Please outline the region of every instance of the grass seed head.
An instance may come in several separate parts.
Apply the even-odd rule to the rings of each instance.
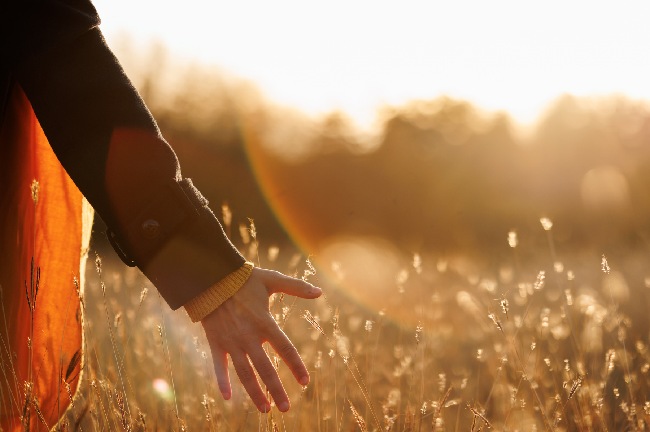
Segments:
[[[417,274],[421,274],[422,272],[422,261],[421,257],[419,253],[415,253],[413,256],[413,260],[412,264]]]
[[[239,233],[241,238],[244,245],[248,245],[251,241],[250,234],[248,227],[245,224],[241,223],[239,225]]]
[[[535,290],[540,290],[544,287],[545,283],[545,271],[541,270],[538,274],[535,282],[533,286]]]
[[[232,213],[228,204],[227,203],[223,203],[221,207],[222,213],[222,218],[225,226],[228,228],[231,226],[232,220]]]
[[[308,323],[312,325],[312,327],[325,336],[326,336],[326,334],[324,330],[320,325],[317,320],[311,313],[309,310],[305,310],[302,316],[302,318],[306,320]]]
[[[422,334],[423,330],[423,327],[421,323],[418,323],[417,327],[416,325],[415,336],[416,342],[418,345],[421,341]]]
[[[543,217],[539,219],[542,226],[542,228],[546,231],[550,231],[553,226],[553,222],[547,217]]]
[[[503,313],[508,319],[509,303],[507,299],[502,299],[500,302],[500,305]]]
[[[248,218],[249,223],[249,227],[250,237],[254,240],[258,239],[257,238],[257,233],[255,224],[253,219],[252,218]]]
[[[508,243],[511,248],[516,248],[518,244],[518,239],[516,231],[513,230],[508,233]]]
[[[141,291],[140,295],[139,304],[140,305],[142,304],[148,292],[148,289],[145,285]]]
[[[352,412],[353,416],[359,427],[362,432],[367,432],[368,430],[366,423],[362,416],[359,413],[354,406],[350,400],[350,408]]]
[[[502,332],[504,331],[501,323],[497,316],[493,313],[489,313],[488,316],[496,326],[498,330]]]
[[[606,256],[603,254],[601,258],[601,269],[603,273],[608,274],[610,273],[610,267],[607,260]]]
[[[101,257],[97,254],[96,253],[95,264],[96,270],[99,275],[101,275],[102,265],[102,261]]]
[[[274,262],[276,261],[280,251],[279,247],[275,246],[271,246],[270,248],[269,246],[267,253],[267,257],[270,262]]]
[[[35,206],[36,204],[37,206],[39,198],[40,186],[39,182],[35,179],[31,183],[30,187],[32,200]]]

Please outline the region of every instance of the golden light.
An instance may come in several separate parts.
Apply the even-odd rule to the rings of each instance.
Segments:
[[[136,43],[145,44],[153,40],[161,41],[177,56],[217,65],[224,70],[254,81],[271,100],[315,115],[339,109],[349,114],[361,125],[372,126],[379,104],[400,104],[413,99],[433,98],[443,94],[468,100],[489,110],[506,110],[525,123],[534,120],[547,103],[561,94],[589,95],[621,93],[635,97],[650,98],[650,63],[646,54],[650,31],[646,23],[650,5],[644,1],[615,2],[563,1],[523,2],[508,0],[485,2],[468,1],[438,2],[411,0],[397,3],[363,0],[351,2],[342,0],[303,2],[295,0],[225,2],[201,0],[190,0],[183,3],[136,0],[96,0],[96,4],[103,21],[102,28],[110,43],[128,32]]]

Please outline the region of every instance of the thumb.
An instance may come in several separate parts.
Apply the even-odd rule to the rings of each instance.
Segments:
[[[269,294],[281,292],[290,295],[308,299],[318,298],[322,293],[321,289],[305,281],[284,275],[275,271],[267,271],[264,280],[266,286]]]

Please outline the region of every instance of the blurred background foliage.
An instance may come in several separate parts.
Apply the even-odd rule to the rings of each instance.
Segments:
[[[539,230],[539,217],[546,216],[554,220],[554,238],[568,248],[595,248],[604,253],[613,248],[646,249],[650,215],[650,109],[646,102],[620,97],[578,98],[565,94],[547,109],[534,125],[521,127],[504,112],[486,112],[468,102],[443,97],[380,108],[374,131],[359,130],[344,113],[334,112],[317,119],[271,103],[252,85],[214,68],[170,57],[162,45],[151,47],[144,56],[129,47],[128,39],[116,47],[117,53],[180,159],[184,175],[192,178],[218,215],[223,202],[233,211],[235,225],[253,218],[263,241],[285,246],[298,241],[307,254],[318,250],[326,239],[339,235],[382,237],[406,253],[420,252],[498,255],[508,253],[507,233],[514,229],[521,239]]]

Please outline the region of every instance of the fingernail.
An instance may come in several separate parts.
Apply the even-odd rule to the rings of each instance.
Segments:
[[[266,403],[259,406],[259,410],[263,413],[265,413],[269,412],[271,408],[270,404]]]
[[[300,384],[304,386],[308,385],[309,381],[309,377],[308,376],[304,376],[299,380]]]
[[[286,412],[289,408],[289,403],[285,401],[283,402],[282,402],[278,405],[278,409],[282,412]]]
[[[310,294],[315,295],[320,294],[322,293],[322,289],[318,287],[312,287],[310,290]]]

